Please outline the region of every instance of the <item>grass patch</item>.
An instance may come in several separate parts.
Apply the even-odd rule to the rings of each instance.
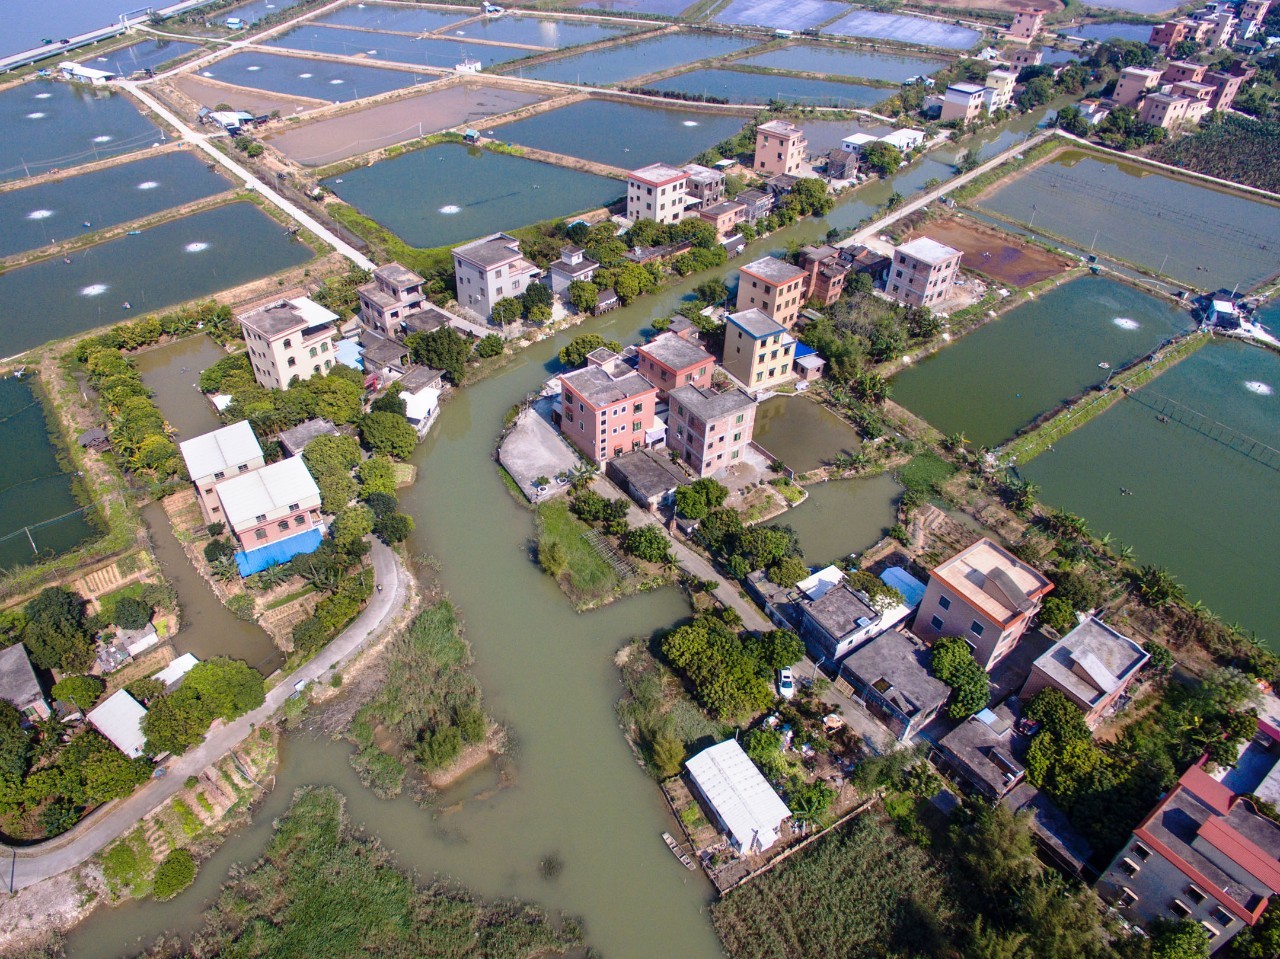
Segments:
[[[914,456],[911,460],[898,470],[897,479],[907,490],[927,498],[941,495],[946,484],[956,472],[956,468],[935,454],[927,452]]]
[[[142,600],[142,594],[149,584],[145,583],[133,583],[118,590],[105,594],[98,599],[100,615],[106,621],[111,621],[118,603],[123,599],[128,598]],[[123,558],[117,565],[123,565]]]
[[[333,203],[326,206],[326,213],[375,247],[380,259],[394,260],[426,277],[451,274],[453,269],[451,247],[425,249],[412,246],[374,220],[360,213],[352,207],[342,203]]]
[[[268,612],[280,608],[316,591],[315,585],[308,584],[298,590],[273,600],[264,607],[264,612]]]
[[[591,528],[571,513],[567,502],[561,498],[540,504],[537,508],[538,550],[540,559],[558,551],[564,560],[563,569],[553,574],[563,590],[580,609],[602,604],[614,598],[621,589],[622,582],[611,566],[583,535]]]
[[[185,801],[176,797],[171,803],[171,807],[182,831],[188,837],[194,837],[204,830],[203,823]]]
[[[786,477],[780,477],[769,481],[770,483],[789,504],[794,505],[806,499],[806,491]]]
[[[319,959],[360,955],[466,957],[486,956],[498,959],[521,959],[562,953],[582,940],[577,922],[551,923],[543,912],[516,902],[487,903],[458,887],[438,880],[424,886],[396,865],[388,848],[354,833],[345,815],[341,796],[332,789],[299,790],[289,811],[278,820],[275,833],[260,861],[238,872],[206,914],[195,939],[202,955],[310,956]]]
[[[152,873],[156,865],[142,830],[140,826],[115,843],[102,854],[101,859],[104,877],[113,896],[120,898],[124,897],[141,898],[150,891]]]

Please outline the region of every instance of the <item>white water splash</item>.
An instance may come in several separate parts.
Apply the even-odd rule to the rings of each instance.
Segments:
[[[159,186],[159,182],[149,180],[138,184],[136,189],[143,190],[151,190],[156,188]]]
[[[112,141],[114,138],[110,135],[101,135],[93,138],[93,143],[106,143]]]
[[[209,71],[205,71],[201,73],[202,76],[211,78],[215,75]]]
[[[27,214],[26,219],[33,220],[42,220],[53,216],[53,211],[46,209],[38,209]]]
[[[697,121],[687,120],[682,122],[682,125],[686,127],[696,127],[700,125]]]
[[[44,118],[48,115],[46,113],[37,111],[38,112],[33,112],[26,115],[26,118],[31,119],[39,119]]]
[[[1245,388],[1251,392],[1261,396],[1272,396],[1274,392],[1273,386],[1261,381],[1246,381],[1244,384]]]
[[[446,215],[454,215],[461,212],[461,207],[456,205],[446,205],[438,209],[439,213]]]
[[[192,242],[184,246],[184,250],[189,253],[194,253],[201,252],[209,248],[209,243],[205,242]]]
[[[84,296],[91,297],[98,296],[104,293],[109,289],[108,285],[99,283],[90,285],[85,287],[80,290],[80,294]]]
[[[339,85],[344,83],[345,81],[339,78],[329,80],[330,85]]]
[[[308,72],[303,73],[299,74],[299,78],[306,79],[311,79],[314,75]]]
[[[52,94],[47,92],[35,94],[35,99],[42,99],[40,100],[51,98]]]
[[[1133,319],[1124,317],[1118,317],[1113,319],[1113,324],[1122,329],[1131,331],[1139,329],[1141,325],[1139,322]]]
[[[263,68],[258,65],[253,65],[246,67],[246,72],[255,72],[259,71]]]

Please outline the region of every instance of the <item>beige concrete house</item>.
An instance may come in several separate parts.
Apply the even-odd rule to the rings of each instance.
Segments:
[[[337,361],[335,350],[336,334],[334,323],[338,318],[336,314],[304,297],[274,301],[238,316],[256,380],[267,389],[286,389],[292,382],[305,380],[329,371]]]

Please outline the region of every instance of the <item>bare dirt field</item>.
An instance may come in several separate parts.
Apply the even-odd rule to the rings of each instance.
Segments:
[[[546,99],[542,94],[503,88],[482,83],[466,82],[291,128],[266,137],[273,147],[288,158],[304,166],[321,166],[467,123],[481,124],[486,118],[509,112]]]
[[[913,231],[912,237],[926,235],[963,252],[962,267],[978,271],[1005,285],[1019,288],[1029,286],[1059,274],[1075,264],[1068,258],[1019,241],[1014,237],[964,218],[950,217],[928,223],[921,229]]]
[[[187,75],[175,77],[170,83],[178,91],[201,105],[213,108],[223,102],[236,109],[262,115],[278,110],[284,117],[329,105],[325,101],[304,97],[291,96],[249,89]]]

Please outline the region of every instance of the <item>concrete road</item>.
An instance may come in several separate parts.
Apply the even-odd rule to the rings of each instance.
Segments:
[[[363,612],[318,655],[267,693],[264,705],[229,724],[216,724],[200,745],[168,761],[166,775],[148,783],[123,800],[109,802],[72,830],[35,848],[19,849],[12,863],[11,892],[80,865],[123,834],[134,828],[142,819],[184,788],[186,778],[200,773],[246,740],[258,725],[267,723],[299,684],[327,679],[384,629],[403,608],[407,595],[408,574],[392,549],[375,540],[371,554],[376,583],[383,587],[381,592],[375,590]]]
[[[215,147],[206,135],[193,130],[137,83],[130,81],[113,81],[113,85],[128,92],[172,126],[183,140],[205,153],[216,162],[230,171],[246,188],[260,193],[266,200],[289,216],[303,227],[329,245],[361,269],[372,270],[375,264],[352,246],[344,241],[304,210],[256,178],[250,171]]]

